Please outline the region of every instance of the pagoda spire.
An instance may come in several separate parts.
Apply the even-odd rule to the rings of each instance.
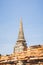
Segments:
[[[20,19],[20,25],[19,29],[18,38],[16,42],[16,44],[14,48],[14,52],[22,52],[27,50],[27,46],[24,36],[23,28],[22,19]]]
[[[18,36],[18,41],[21,40],[25,41],[23,29],[22,17],[20,20],[20,24]]]

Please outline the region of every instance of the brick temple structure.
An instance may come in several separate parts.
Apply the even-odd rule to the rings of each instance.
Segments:
[[[43,45],[36,45],[28,47],[24,36],[23,28],[22,19],[20,22],[19,33],[18,34],[18,38],[15,45],[14,50],[12,54],[3,56],[4,55],[0,55],[0,65],[43,65]]]

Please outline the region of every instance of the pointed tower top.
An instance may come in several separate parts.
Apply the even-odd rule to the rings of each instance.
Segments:
[[[24,37],[23,26],[22,21],[22,17],[20,20],[20,24],[19,31],[18,38],[16,42],[16,44],[14,48],[14,52],[16,53],[17,52],[22,52],[27,50],[27,45]]]
[[[21,17],[20,22],[19,32],[18,37],[18,41],[21,40],[25,41],[23,29],[22,19]]]

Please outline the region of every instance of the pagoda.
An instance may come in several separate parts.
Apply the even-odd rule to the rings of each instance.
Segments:
[[[18,36],[16,43],[14,47],[14,50],[12,54],[8,55],[1,55],[0,53],[0,65],[43,65],[43,45],[35,45],[28,47],[26,43],[26,41],[24,35],[23,27],[22,18],[20,21],[20,25],[19,29]]]
[[[20,21],[20,25],[19,29],[18,38],[16,44],[14,48],[14,52],[19,52],[17,53],[22,52],[27,50],[27,46],[26,41],[24,35],[23,29],[22,18]]]

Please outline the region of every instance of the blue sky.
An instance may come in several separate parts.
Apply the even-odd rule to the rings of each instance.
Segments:
[[[27,44],[28,46],[41,44],[42,46],[43,42],[43,0],[0,0],[0,54],[3,54],[1,55],[5,54],[9,54],[13,53],[13,50],[17,40],[19,28],[20,19],[22,16],[23,26],[25,38],[27,42]]]

